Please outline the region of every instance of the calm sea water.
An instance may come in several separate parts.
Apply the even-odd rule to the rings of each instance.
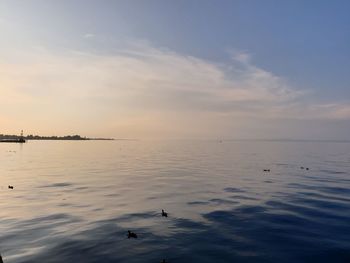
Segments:
[[[350,262],[350,144],[341,143],[288,142],[170,141],[31,141],[23,145],[15,144],[0,144],[0,251],[5,263],[24,262],[85,262],[159,262],[164,259],[169,262]],[[139,239],[127,239],[127,230],[136,232]],[[165,209],[169,214],[168,218],[161,217],[161,209]],[[14,190],[8,189],[8,185],[14,185]],[[268,168],[272,172],[262,172]],[[300,169],[308,166],[310,170]]]

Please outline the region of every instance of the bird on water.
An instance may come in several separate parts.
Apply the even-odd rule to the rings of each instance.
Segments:
[[[10,185],[7,187],[10,189],[14,189],[14,187]],[[1,260],[0,262],[1,263]]]
[[[133,232],[132,233],[129,229],[128,232],[128,236],[127,234],[128,238],[137,238],[137,234]]]
[[[166,212],[162,209],[162,216],[164,217],[168,217],[168,213]]]

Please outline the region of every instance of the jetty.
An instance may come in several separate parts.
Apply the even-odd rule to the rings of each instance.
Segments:
[[[24,143],[26,142],[25,139],[0,139],[0,143]]]
[[[24,143],[27,141],[24,138],[23,134],[23,130],[22,129],[21,134],[18,138],[18,136],[13,136],[12,138],[10,137],[0,138],[0,143]]]

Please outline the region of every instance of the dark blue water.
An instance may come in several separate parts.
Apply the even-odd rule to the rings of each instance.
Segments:
[[[311,142],[252,142],[182,141],[138,141],[30,142],[21,146],[17,144],[0,144],[0,251],[5,263],[23,262],[160,262],[163,258],[171,262],[350,262],[350,144]],[[137,239],[127,239],[127,229],[139,234]],[[166,218],[161,216],[161,209],[165,209],[170,215]],[[14,186],[13,190],[6,188],[10,184]],[[301,166],[310,168],[301,170]],[[270,172],[262,171],[270,168]]]

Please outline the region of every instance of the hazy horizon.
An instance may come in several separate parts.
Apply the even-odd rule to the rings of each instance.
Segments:
[[[30,134],[63,136],[73,134],[89,137],[107,137],[133,139],[276,139],[319,140],[350,140],[350,71],[350,38],[348,9],[350,5],[347,1],[320,1],[316,4],[302,1],[219,1],[107,1],[12,1],[0,2],[0,134],[19,134],[22,128],[26,135]]]

